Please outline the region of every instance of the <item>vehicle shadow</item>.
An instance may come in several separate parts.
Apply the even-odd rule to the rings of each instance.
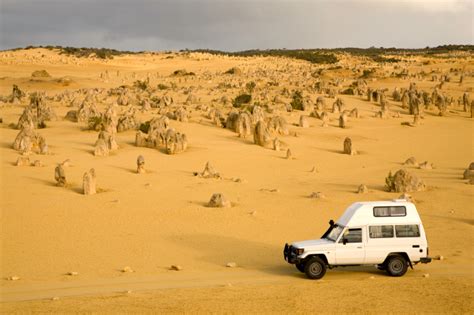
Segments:
[[[283,260],[283,246],[279,247],[260,242],[247,240],[234,237],[205,234],[193,234],[191,235],[181,235],[174,237],[170,237],[169,240],[197,252],[197,258],[202,261],[207,263],[214,264],[221,267],[225,267],[228,262],[235,262],[241,268],[249,270],[259,271],[273,275],[290,276],[299,276],[295,267],[288,264]]]
[[[169,240],[197,252],[197,258],[202,261],[208,263],[221,267],[225,267],[228,262],[235,262],[240,268],[257,271],[272,275],[296,278],[307,279],[304,273],[299,272],[294,265],[286,263],[283,258],[283,245],[280,247],[257,241],[251,241],[234,237],[205,234],[194,234],[190,235],[181,235],[169,238]],[[334,268],[327,272],[337,277],[342,275],[346,272],[370,275],[383,275],[384,273],[371,266],[350,266]]]

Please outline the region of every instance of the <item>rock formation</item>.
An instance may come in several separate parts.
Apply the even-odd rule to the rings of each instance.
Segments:
[[[411,192],[422,191],[426,190],[426,186],[424,182],[415,175],[403,169],[399,169],[393,176],[390,172],[385,180],[389,191],[394,192]]]
[[[84,173],[83,180],[83,191],[84,195],[91,195],[96,194],[96,176],[95,171],[92,167],[89,171]]]
[[[61,187],[65,187],[67,183],[64,169],[61,164],[60,164],[56,166],[55,171],[55,175],[56,185]]]
[[[137,172],[138,174],[142,174],[146,172],[145,169],[145,160],[143,156],[141,155],[140,154],[137,158]]]
[[[214,193],[208,203],[208,206],[211,207],[215,207],[224,208],[231,207],[231,202],[221,193]]]

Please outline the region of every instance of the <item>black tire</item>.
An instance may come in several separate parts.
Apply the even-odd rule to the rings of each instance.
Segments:
[[[305,273],[305,265],[302,261],[301,263],[296,263],[295,265],[298,271],[303,272],[301,273]]]
[[[403,256],[399,255],[392,255],[394,256],[389,256],[387,260],[385,265],[387,273],[391,276],[395,277],[399,277],[404,275],[406,273],[408,266],[406,259]]]
[[[324,261],[321,258],[317,257],[311,257],[305,264],[305,269],[304,271],[306,275],[309,279],[320,279],[325,275],[326,271],[326,265]]]

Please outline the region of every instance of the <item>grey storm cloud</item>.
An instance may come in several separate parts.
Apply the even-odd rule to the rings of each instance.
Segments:
[[[194,49],[205,48],[232,51],[257,48],[313,48],[382,46],[387,47],[421,47],[445,44],[473,44],[473,5],[471,0],[269,0],[137,0],[133,1],[115,0],[0,0],[0,50],[31,45],[55,45],[85,47],[104,47],[128,50],[145,50]]]

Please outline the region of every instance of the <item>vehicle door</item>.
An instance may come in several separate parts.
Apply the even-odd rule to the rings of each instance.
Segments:
[[[363,264],[365,259],[364,233],[365,227],[354,227],[348,228],[346,227],[336,244],[336,264],[340,265]]]

